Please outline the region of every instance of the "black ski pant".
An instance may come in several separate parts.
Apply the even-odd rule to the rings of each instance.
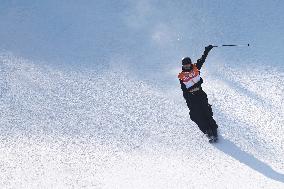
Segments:
[[[188,107],[190,111],[190,116],[191,120],[195,122],[198,126],[201,131],[205,134],[209,132],[210,130],[213,134],[217,134],[217,130],[218,126],[215,121],[213,117],[213,114],[211,106],[208,102],[208,99],[206,94],[201,88],[200,90],[192,93],[186,93],[185,97]]]

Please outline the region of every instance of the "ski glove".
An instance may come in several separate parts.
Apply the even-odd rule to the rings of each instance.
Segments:
[[[213,47],[212,45],[209,45],[205,47],[205,51],[209,52]]]

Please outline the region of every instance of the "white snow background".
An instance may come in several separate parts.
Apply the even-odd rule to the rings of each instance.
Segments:
[[[254,29],[241,27],[238,31],[229,32],[229,24],[245,25],[249,18],[256,25],[261,25],[263,16],[255,17],[263,7],[242,2],[218,3],[213,7],[209,1],[196,2],[192,1],[173,2],[169,1],[93,1],[89,0],[77,1],[35,1],[1,0],[0,11],[0,188],[149,188],[274,188],[284,188],[284,142],[283,138],[284,110],[284,71],[280,60],[284,53],[277,45],[284,39],[275,40],[274,44],[266,44],[270,49],[271,57],[267,57],[267,52],[259,44],[267,39],[252,33]],[[213,108],[215,118],[219,126],[220,142],[212,146],[189,118],[188,111],[180,90],[177,77],[180,67],[181,56],[191,56],[194,60],[202,54],[204,46],[213,43],[220,43],[233,38],[235,42],[252,40],[254,46],[247,48],[224,49],[216,48],[211,51],[201,73],[204,80],[203,87]],[[234,23],[228,23],[222,16],[225,12],[218,13],[222,6],[230,11],[255,10],[252,17],[242,16]],[[274,12],[266,18],[273,19],[283,4],[275,0]],[[272,27],[273,22],[282,21],[278,16],[269,24],[265,23],[267,28]],[[276,38],[283,25],[278,25],[274,31]],[[259,31],[266,36],[267,30]]]

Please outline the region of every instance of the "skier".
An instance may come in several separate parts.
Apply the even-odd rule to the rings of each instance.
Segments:
[[[178,76],[181,86],[183,92],[183,96],[185,99],[190,112],[189,114],[192,121],[196,123],[201,131],[209,138],[209,143],[218,141],[217,130],[218,126],[213,118],[213,114],[211,106],[208,102],[207,94],[202,90],[201,84],[203,83],[203,79],[200,76],[200,70],[209,52],[213,47],[212,45],[208,45],[205,50],[201,58],[197,60],[197,63],[192,63],[190,57],[184,57],[182,60],[182,72],[180,72]]]

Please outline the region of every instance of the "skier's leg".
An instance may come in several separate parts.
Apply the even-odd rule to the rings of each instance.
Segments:
[[[195,112],[190,111],[192,112],[190,112],[190,117],[192,121],[193,121],[197,124],[199,128],[204,134],[208,134],[208,124],[206,120],[202,119],[202,117]]]
[[[217,132],[218,124],[217,126],[216,122],[213,117],[210,117],[209,120],[209,125],[213,133],[213,136],[217,136]]]
[[[217,136],[217,127],[218,127],[215,121],[212,116],[213,116],[213,114],[210,103],[209,105],[208,103],[208,99],[206,94],[204,91],[200,91],[199,93],[193,96],[190,96],[193,98],[188,100],[191,102],[189,109],[190,108],[191,109],[190,113],[190,117],[192,121],[193,121],[197,124],[199,128],[203,133],[208,135],[209,137],[212,136]]]
[[[210,129],[211,128],[213,136],[216,137],[217,137],[218,133],[217,135],[217,130],[218,126],[216,122],[213,117],[213,112],[210,104],[208,104],[207,113],[209,125]]]
[[[218,124],[217,126],[216,122],[213,117],[213,113],[211,105],[208,103],[208,99],[206,94],[205,92],[201,95],[200,96],[200,101],[202,110],[204,117],[207,121],[209,133],[210,131],[214,137],[217,137],[217,132]]]

